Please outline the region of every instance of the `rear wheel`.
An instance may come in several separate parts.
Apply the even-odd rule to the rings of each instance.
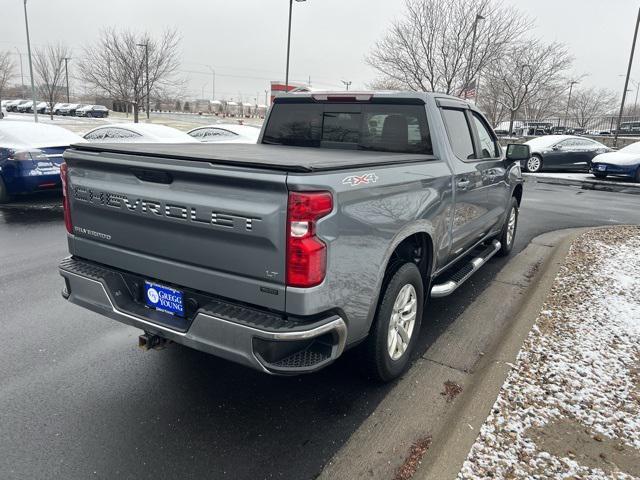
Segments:
[[[542,169],[542,158],[538,155],[533,155],[526,161],[525,165],[525,169],[527,172],[534,173],[540,172]]]
[[[396,270],[387,283],[370,333],[363,347],[363,361],[366,373],[369,377],[382,382],[390,381],[401,375],[409,365],[411,354],[414,350],[420,328],[424,299],[424,288],[421,274],[417,266],[413,263],[405,263]]]
[[[516,198],[512,196],[508,215],[507,215],[500,237],[498,239],[501,244],[501,248],[496,254],[502,256],[506,256],[510,254],[512,250],[517,230],[519,211],[518,203]]]

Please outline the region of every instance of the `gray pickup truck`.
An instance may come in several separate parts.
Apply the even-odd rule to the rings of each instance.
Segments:
[[[513,246],[523,188],[519,161],[528,158],[528,146],[509,145],[505,154],[488,123],[475,106],[454,97],[428,93],[293,93],[276,98],[256,144],[78,144],[65,152],[63,165],[64,209],[70,255],[58,267],[65,281],[63,297],[78,305],[144,331],[139,344],[148,349],[172,341],[273,374],[295,374],[315,371],[335,361],[347,348],[358,346],[367,373],[384,382],[399,376],[407,366],[419,332],[425,301],[450,294],[495,254],[508,254]]]

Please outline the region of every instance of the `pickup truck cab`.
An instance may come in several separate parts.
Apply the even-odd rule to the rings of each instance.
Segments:
[[[506,156],[484,116],[472,105],[454,97],[431,93],[349,92],[290,93],[276,98],[256,144],[79,144],[66,151],[63,169],[65,219],[70,256],[62,261],[59,270],[65,281],[63,297],[76,304],[142,330],[140,345],[154,348],[169,340],[273,374],[295,374],[315,371],[333,362],[348,348],[359,345],[366,370],[374,378],[384,381],[397,377],[406,369],[420,329],[424,302],[431,296],[448,296],[494,254],[508,254],[513,247],[523,189],[519,161],[528,158],[528,146],[509,145]]]

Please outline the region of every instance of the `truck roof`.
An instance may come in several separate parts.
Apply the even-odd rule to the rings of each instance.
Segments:
[[[346,91],[324,90],[312,90],[310,91],[296,91],[279,93],[275,98],[276,101],[283,98],[302,98],[325,97],[364,97],[382,98],[401,99],[420,99],[425,100],[430,97],[456,100],[464,102],[464,100],[454,96],[442,93],[434,92],[401,91],[389,90],[352,90]]]
[[[260,169],[307,173],[322,171],[358,168],[417,162],[436,157],[431,155],[381,152],[370,151],[256,144],[215,144],[209,143],[177,144],[149,143],[129,144],[88,143],[73,145],[64,156],[71,155],[75,152],[92,152],[196,161],[203,161],[215,164],[241,166]]]

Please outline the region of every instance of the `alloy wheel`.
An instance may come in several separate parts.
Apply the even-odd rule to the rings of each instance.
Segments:
[[[517,217],[516,210],[515,208],[512,208],[510,214],[507,227],[507,236],[506,234],[507,245],[509,246],[512,244],[515,233]]]
[[[398,360],[404,355],[410,343],[415,325],[418,306],[416,290],[412,284],[407,284],[402,287],[397,296],[393,306],[392,315],[389,324],[387,345],[389,355],[392,360]]]
[[[536,156],[531,156],[527,162],[527,170],[530,172],[535,172],[539,171],[541,166],[541,162],[540,158]]]

